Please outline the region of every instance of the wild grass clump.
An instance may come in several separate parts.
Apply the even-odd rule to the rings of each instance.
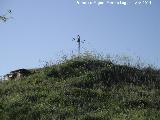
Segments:
[[[137,67],[133,65],[129,64],[121,64],[111,59],[105,58],[99,55],[93,55],[87,53],[80,56],[73,56],[69,58],[65,58],[56,64],[47,64],[42,68],[34,70],[32,68],[32,74],[19,80],[4,81],[0,83],[0,120],[55,120],[71,120],[75,119],[80,120],[113,120],[111,119],[118,120],[160,120],[160,70],[158,70],[153,67]]]

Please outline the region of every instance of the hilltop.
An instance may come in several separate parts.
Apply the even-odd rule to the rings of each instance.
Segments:
[[[43,68],[36,69],[36,73],[32,68],[30,75],[21,78],[17,80],[9,80],[0,82],[0,120],[75,120],[142,120],[160,120],[160,71],[149,67],[143,68],[139,68],[127,65],[114,64],[111,60],[104,60],[92,57],[76,57],[69,59],[65,60],[57,64],[44,66]]]

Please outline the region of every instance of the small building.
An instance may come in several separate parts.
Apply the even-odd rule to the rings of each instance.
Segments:
[[[12,74],[7,74],[3,76],[3,80],[10,80],[12,78]]]
[[[25,69],[17,69],[19,70],[12,71],[8,74],[4,75],[4,80],[8,80],[19,79],[26,76],[30,75],[31,73],[29,70]]]

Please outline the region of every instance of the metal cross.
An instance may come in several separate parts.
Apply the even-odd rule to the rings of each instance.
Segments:
[[[73,41],[76,41],[78,44],[78,55],[80,55],[81,45],[82,42],[83,44],[85,40],[81,41],[80,35],[77,35],[77,39],[75,38],[73,38]]]
[[[10,14],[13,12],[11,10],[7,10],[9,11],[5,14],[1,16],[0,15],[0,20],[4,21],[5,23],[9,18],[13,18],[11,17],[7,17],[9,13]]]

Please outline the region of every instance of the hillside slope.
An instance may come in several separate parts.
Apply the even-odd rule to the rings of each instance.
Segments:
[[[63,63],[45,67],[40,69],[35,73],[27,77],[25,77],[20,80],[12,80],[0,82],[0,120],[75,120],[73,119],[80,120],[160,120],[160,73],[158,70],[154,70],[150,68],[143,69],[139,69],[131,67],[124,65],[117,65],[108,60],[102,60],[86,58],[81,59],[77,58],[64,61]]]

